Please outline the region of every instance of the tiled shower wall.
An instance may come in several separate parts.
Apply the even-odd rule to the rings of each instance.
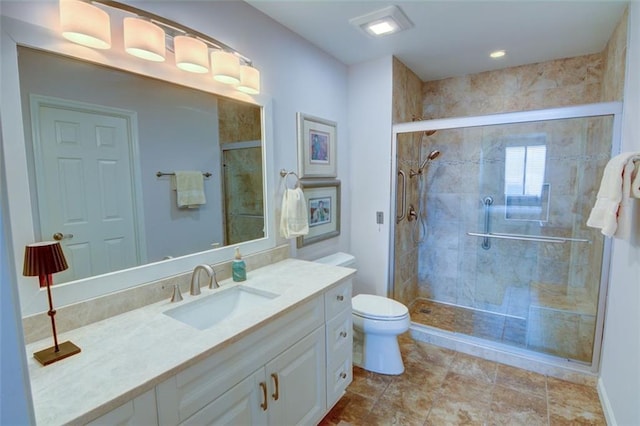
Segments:
[[[414,242],[412,233],[416,232],[416,221],[409,222],[405,219],[396,224],[395,252],[394,261],[394,280],[393,297],[403,303],[408,304],[417,297],[418,281],[418,244]],[[398,59],[393,58],[393,123],[409,122],[422,117],[422,81]],[[410,168],[417,169],[419,165],[421,134],[410,134],[408,135],[400,135],[397,148],[397,169],[405,171],[407,198],[407,210],[410,204],[417,206],[418,196],[418,179],[409,177]],[[399,204],[402,196],[402,182],[397,189],[397,199]]]

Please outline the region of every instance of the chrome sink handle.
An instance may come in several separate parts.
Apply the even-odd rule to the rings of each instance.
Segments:
[[[219,288],[220,286],[217,280],[215,269],[211,268],[212,272],[212,276],[210,278],[209,283],[209,287],[210,289]]]

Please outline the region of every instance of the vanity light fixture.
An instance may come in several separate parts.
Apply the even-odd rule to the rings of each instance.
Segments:
[[[76,0],[60,0],[60,22],[63,37],[73,42],[89,47],[100,49],[109,49],[111,45],[110,18],[108,13],[101,9],[91,4]]]
[[[190,36],[184,35],[173,37],[176,65],[183,70],[196,73],[205,73],[209,71],[209,62],[207,45],[202,41]]]
[[[135,17],[124,18],[123,29],[124,27],[124,41],[125,51],[134,56],[147,60],[155,62],[163,62],[165,59],[165,33],[163,29],[149,20]]]
[[[68,265],[59,242],[41,242],[27,245],[25,251],[23,273],[24,276],[39,276],[40,287],[46,287],[47,291],[49,307],[48,316],[50,317],[54,341],[54,346],[34,353],[34,358],[43,365],[45,366],[81,352],[81,349],[69,341],[58,344],[55,320],[56,311],[53,309],[53,305],[51,292],[52,278],[52,274],[68,269]]]
[[[504,50],[497,50],[492,52],[491,52],[489,56],[493,59],[498,59],[503,57],[506,55],[506,51]]]
[[[388,7],[372,12],[362,16],[351,19],[349,22],[370,36],[378,37],[393,34],[410,28],[414,25],[398,6],[388,6]]]
[[[131,15],[124,18],[123,26],[125,51],[134,56],[151,61],[160,62],[165,61],[167,49],[174,52],[176,66],[183,70],[196,73],[205,73],[211,70],[213,78],[217,81],[235,86],[239,91],[253,95],[260,93],[260,74],[258,69],[254,67],[251,60],[225,44],[209,36],[173,21],[121,2],[110,0],[59,0],[61,25],[64,37],[73,42],[96,48],[107,49],[111,47],[110,26],[110,13],[112,9]],[[211,57],[211,67],[208,61]]]
[[[248,94],[253,95],[260,93],[260,75],[259,70],[255,68],[248,65],[240,65],[240,82],[237,88],[240,91]]]
[[[215,80],[226,84],[240,84],[240,65],[239,58],[233,53],[220,50],[216,50],[211,53],[211,65],[213,77]]]

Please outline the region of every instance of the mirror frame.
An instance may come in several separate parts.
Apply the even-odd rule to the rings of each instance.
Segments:
[[[173,54],[168,50],[166,63],[147,63],[123,52],[121,34],[116,23],[112,23],[114,37],[111,50],[99,51],[68,42],[58,33],[56,28],[43,27],[5,16],[1,16],[2,41],[0,63],[3,87],[0,97],[2,142],[4,154],[9,219],[16,280],[19,290],[22,316],[45,312],[48,308],[46,291],[41,289],[33,278],[22,276],[24,246],[35,241],[28,174],[18,68],[17,49],[18,45],[46,51],[107,66],[256,105],[262,109],[263,163],[265,237],[233,246],[227,246],[74,281],[53,286],[55,305],[59,307],[135,287],[147,283],[190,271],[199,263],[213,264],[232,260],[235,247],[240,246],[245,255],[274,248],[276,244],[275,210],[274,206],[275,182],[271,99],[263,94],[251,96],[242,93],[229,86],[214,81],[209,74],[200,75],[184,72],[173,65]]]

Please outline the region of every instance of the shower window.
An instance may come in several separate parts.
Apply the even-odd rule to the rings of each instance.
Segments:
[[[509,146],[505,147],[505,176],[504,180],[505,196],[505,219],[524,220],[548,221],[548,213],[549,184],[545,184],[546,154],[546,144],[536,144]],[[537,136],[536,140],[545,138]]]

